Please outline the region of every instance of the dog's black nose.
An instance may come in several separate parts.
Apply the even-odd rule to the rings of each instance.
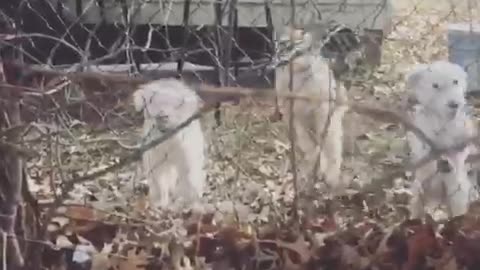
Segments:
[[[448,107],[452,109],[456,109],[460,106],[459,105],[457,102],[451,101],[448,103]]]
[[[448,160],[441,159],[437,161],[437,170],[442,173],[448,173],[452,171],[452,167],[448,161]]]

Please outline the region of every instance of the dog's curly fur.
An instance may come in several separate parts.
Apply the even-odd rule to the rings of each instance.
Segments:
[[[201,197],[204,189],[206,179],[205,164],[205,140],[200,121],[196,119],[169,139],[144,153],[142,163],[145,175],[148,181],[150,202],[156,207],[167,207],[171,202],[171,195],[174,199],[181,198],[186,202],[193,202]],[[180,81],[172,78],[153,81],[140,86],[133,95],[133,102],[137,111],[144,111],[143,135],[146,143],[155,139],[163,134],[165,130],[175,128],[195,113],[201,107],[201,101],[196,92]]]
[[[348,183],[343,182],[341,178],[341,167],[343,160],[343,118],[348,108],[345,104],[336,104],[332,102],[320,102],[301,100],[296,100],[293,105],[294,121],[293,119],[296,141],[296,149],[301,176],[309,180],[316,178],[323,179],[333,194],[338,194],[344,191]],[[288,28],[286,32],[280,39],[288,44],[291,37],[295,48],[301,51],[301,55],[292,60],[293,70],[293,92],[301,95],[319,95],[328,100],[347,102],[346,90],[341,85],[337,84],[328,63],[320,54],[320,49],[315,45],[311,34],[301,29]],[[289,92],[290,71],[288,65],[276,68],[276,90],[280,93]],[[282,110],[283,120],[288,123],[289,119],[288,101],[278,101]]]
[[[467,81],[467,74],[460,66],[446,61],[437,61],[432,63],[418,65],[407,77],[406,87],[409,91],[409,100],[414,102],[410,107],[409,115],[414,124],[424,132],[427,137],[434,142],[437,148],[443,149],[452,147],[475,135],[477,131],[467,111],[467,105],[465,96]],[[432,162],[415,172],[415,178],[411,188],[413,196],[410,205],[411,214],[415,219],[423,216],[426,210],[430,212],[445,203],[450,216],[463,215],[467,210],[470,201],[478,197],[473,179],[468,176],[469,167],[466,163],[467,156],[476,150],[472,144],[459,152],[450,154],[443,157],[449,165],[449,171],[438,171],[438,162]],[[407,140],[411,153],[411,161],[414,163],[429,154],[431,150],[428,145],[411,132],[407,132]]]

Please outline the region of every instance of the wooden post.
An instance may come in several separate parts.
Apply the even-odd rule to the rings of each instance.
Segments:
[[[229,11],[228,18],[228,23],[227,27],[223,27],[222,23],[223,19],[222,4],[221,0],[220,0],[214,4],[216,19],[216,45],[218,49],[218,55],[220,60],[220,64],[216,66],[216,71],[218,78],[218,86],[230,86],[233,78],[233,76],[230,72],[231,60],[232,54],[233,38],[235,37],[237,0],[230,0],[228,10]],[[214,116],[218,127],[221,123],[220,103],[215,104],[215,111]]]
[[[125,36],[127,47],[125,54],[126,58],[126,63],[128,64],[132,64],[134,65],[129,68],[129,73],[135,73],[140,72],[140,65],[136,60],[133,53],[131,46],[132,46],[132,42],[129,37],[133,34],[132,27],[133,23],[131,21],[131,16],[127,1],[125,0],[121,0],[122,15],[125,26]]]
[[[274,36],[274,30],[273,21],[271,13],[271,9],[269,5],[268,0],[265,0],[265,9],[267,28],[267,34],[270,40],[270,43],[267,49],[270,53],[272,59],[275,57],[276,49],[275,43],[273,38]],[[276,97],[275,96],[274,103],[274,110],[273,114],[268,118],[272,122],[276,122],[282,119],[282,114],[281,114],[278,102],[278,98]],[[274,69],[273,74],[274,74],[273,79],[274,83],[270,86],[275,88],[276,74]]]
[[[0,236],[6,236],[7,258],[1,258],[7,260],[7,269],[19,269],[23,267],[25,262],[21,252],[15,229],[17,218],[17,212],[22,200],[22,177],[23,165],[21,160],[17,153],[12,148],[5,145],[0,145]],[[21,124],[19,97],[14,95],[18,92],[0,87],[1,105],[0,128],[4,130]],[[3,51],[0,63],[1,72],[0,73],[0,81],[9,83],[16,78],[11,79],[5,71],[3,63],[4,59],[15,59],[15,52],[12,48],[5,53]],[[13,41],[15,35],[0,35],[0,43],[7,41]],[[6,139],[10,142],[15,143],[19,138],[14,134]]]
[[[191,29],[187,29],[189,28],[190,2],[190,0],[186,0],[184,4],[183,23],[183,36],[182,45],[180,53],[179,58],[177,61],[177,72],[180,77],[182,76],[185,59],[185,53],[187,44]]]
[[[106,19],[105,9],[105,5],[104,0],[97,0],[97,4],[99,7],[100,11],[101,23],[105,23]],[[58,2],[61,3],[61,1]]]
[[[76,13],[78,17],[81,17],[83,13],[83,5],[82,0],[76,0],[75,3],[75,7]]]
[[[223,48],[222,66],[223,66],[223,77],[224,86],[230,86],[232,81],[232,76],[230,73],[231,62],[232,52],[233,40],[235,36],[235,19],[237,4],[237,0],[229,0],[228,15],[228,24],[226,28],[225,34],[222,34],[222,40],[225,45]]]
[[[223,57],[223,44],[221,36],[221,30],[223,17],[222,10],[222,0],[216,0],[214,4],[215,20],[215,39],[217,50],[217,54],[220,59],[220,66],[219,64],[215,65],[215,72],[217,76],[217,85],[221,86],[224,85],[223,78],[221,71],[223,62],[221,60]],[[221,103],[219,102],[215,104],[214,118],[218,127],[221,125],[221,113],[220,109]],[[212,62],[216,63],[215,58]]]

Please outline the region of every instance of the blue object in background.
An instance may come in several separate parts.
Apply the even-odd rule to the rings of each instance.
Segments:
[[[480,91],[480,24],[464,23],[453,23],[448,25],[448,47],[449,61],[460,65],[468,72],[468,86],[467,91]]]

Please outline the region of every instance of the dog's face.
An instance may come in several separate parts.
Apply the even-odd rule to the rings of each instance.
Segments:
[[[322,53],[323,57],[332,59],[332,68],[337,76],[340,76],[348,72],[354,72],[365,63],[365,54],[364,50],[365,48],[358,34],[352,29],[345,25],[336,23],[332,23],[328,30],[323,37],[325,43],[322,49]]]
[[[288,26],[280,37],[278,41],[277,48],[277,56],[280,61],[287,61],[291,59],[293,55],[297,52],[303,52],[307,50],[311,47],[312,43],[312,35],[301,28],[296,28]]]
[[[442,115],[448,118],[453,118],[461,110],[465,109],[466,101],[465,96],[467,84],[467,75],[463,68],[458,65],[444,61],[439,61],[426,65],[418,65],[413,72],[411,72],[407,78],[407,86],[413,93],[414,97],[419,104],[434,111],[435,114]]]
[[[198,97],[193,90],[189,89],[186,85],[175,79],[166,79],[162,80],[157,80],[144,85],[133,94],[135,108],[139,111],[143,110],[145,119],[154,119],[159,126],[166,128],[173,128],[185,121],[197,111],[201,105],[201,103]]]
[[[336,77],[337,78],[349,72],[356,72],[362,67],[365,62],[365,56],[362,49],[358,49],[344,53],[338,54],[332,60],[330,65]]]
[[[344,25],[333,22],[325,22],[310,25],[300,28],[287,27],[283,34],[279,37],[277,55],[280,61],[287,61],[297,52],[303,53],[308,51],[314,55],[322,56],[323,58],[331,60],[329,65],[337,77],[349,72],[357,70],[365,61],[364,48],[358,35],[351,29]]]

